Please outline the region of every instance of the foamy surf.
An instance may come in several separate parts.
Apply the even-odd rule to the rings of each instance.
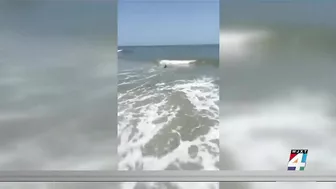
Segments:
[[[120,88],[129,85],[135,86],[123,92],[120,91],[118,97],[118,115],[119,121],[118,128],[119,144],[118,149],[119,158],[118,170],[126,170],[218,170],[219,154],[218,107],[219,95],[219,88],[214,82],[214,78],[208,77],[200,77],[196,79],[184,80],[161,81],[150,84],[159,75],[155,74],[156,70],[150,69],[146,73],[138,71],[127,71],[127,75],[122,72],[120,74]],[[216,189],[219,187],[218,183],[169,183],[169,188],[179,188],[183,189],[192,186],[197,189]],[[139,187],[139,185],[149,188],[165,188],[162,183],[124,183],[119,186],[124,189],[131,189]],[[132,80],[125,80],[128,76],[132,74]],[[150,77],[154,74],[154,78]]]
[[[178,81],[171,85],[157,83],[156,87],[151,90],[146,90],[140,87],[127,92],[129,96],[130,92],[138,94],[130,98],[125,98],[125,94],[119,94],[119,109],[118,114],[119,120],[119,135],[120,143],[118,151],[122,158],[119,163],[119,170],[164,170],[170,167],[175,167],[175,169],[184,169],[181,164],[194,164],[198,169],[217,170],[216,164],[219,160],[219,151],[218,144],[210,141],[218,140],[218,131],[216,127],[218,116],[218,88],[213,84],[213,80],[208,78],[186,81]],[[179,94],[183,94],[191,104],[193,104],[200,115],[206,116],[215,121],[206,134],[201,136],[196,136],[194,140],[190,141],[183,141],[181,135],[184,125],[176,126],[171,124],[179,118],[182,107],[175,105],[169,107],[171,97],[170,93]],[[170,148],[169,143],[177,142],[175,148],[168,153],[160,154],[155,153],[149,156],[144,155],[144,146],[155,145],[149,148]],[[172,137],[166,140],[167,144],[154,144],[156,135],[160,136],[164,132]],[[188,152],[192,148],[198,150],[196,157],[192,157]],[[164,91],[172,91],[165,95]],[[178,140],[172,141],[177,136]],[[200,88],[196,91],[194,88]]]
[[[219,160],[219,148],[218,113],[219,91],[217,74],[218,56],[218,45],[204,46],[176,46],[158,47],[126,47],[134,53],[119,57],[120,63],[118,77],[118,152],[119,158],[118,169],[123,171],[142,170],[218,170]],[[159,188],[169,188],[182,189],[190,187],[204,189],[218,189],[218,183],[160,183],[153,182],[149,183],[121,183],[121,189],[144,188],[154,189]],[[165,65],[177,68],[177,69],[160,69]],[[181,54],[182,50],[186,52],[183,56],[190,58],[182,59]],[[187,67],[198,63],[202,65]],[[178,69],[186,65],[187,69]],[[166,57],[161,59],[157,57]]]
[[[336,166],[336,152],[333,150],[336,143],[335,135],[335,131],[336,120],[329,114],[333,107],[329,104],[333,99],[326,94],[313,93],[310,91],[300,91],[286,97],[281,95],[271,101],[266,101],[249,104],[241,111],[239,104],[234,104],[225,110],[226,104],[221,105],[221,110],[237,112],[228,116],[223,115],[220,122],[221,142],[221,150],[230,152],[235,165],[234,169],[239,170],[286,170],[287,163],[290,150],[295,148],[304,149],[309,149],[308,163],[305,170],[334,170]],[[245,158],[245,154],[249,154],[249,158]]]

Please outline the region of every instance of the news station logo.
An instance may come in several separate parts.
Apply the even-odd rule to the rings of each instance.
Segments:
[[[306,162],[308,153],[308,149],[292,149],[290,153],[290,156],[288,164],[288,171],[304,171],[304,170],[306,166]]]

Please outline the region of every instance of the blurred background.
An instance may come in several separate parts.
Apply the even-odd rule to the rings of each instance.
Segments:
[[[91,0],[81,1],[53,1],[31,0],[0,0],[0,145],[0,170],[90,170],[115,169],[117,162],[116,138],[117,133],[116,116],[116,72],[117,30],[116,1],[95,1]]]
[[[332,7],[336,6],[336,2],[326,1],[321,2],[309,1],[253,1],[238,0],[236,1],[221,1],[220,65],[221,69],[221,101],[220,110],[221,154],[222,169],[247,170],[286,170],[290,149],[309,149],[306,171],[336,170],[336,151],[334,147],[336,143],[335,101],[336,87],[334,83],[336,76],[336,23],[334,19],[336,15]]]

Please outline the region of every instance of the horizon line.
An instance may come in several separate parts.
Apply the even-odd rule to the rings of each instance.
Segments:
[[[143,47],[141,46],[147,47],[145,46],[149,47],[148,46],[154,47],[161,46],[194,46],[209,45],[218,45],[221,43],[207,43],[203,44],[170,44],[156,45],[158,44],[154,45],[147,44],[145,45],[135,45],[137,44],[131,45],[117,45],[117,47]]]

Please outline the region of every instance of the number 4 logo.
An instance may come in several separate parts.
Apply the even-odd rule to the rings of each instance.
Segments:
[[[297,154],[296,155],[296,156],[291,159],[288,163],[288,167],[296,168],[294,169],[296,170],[304,170],[304,169],[306,165],[305,159],[306,157],[304,156],[307,156],[301,153]]]

